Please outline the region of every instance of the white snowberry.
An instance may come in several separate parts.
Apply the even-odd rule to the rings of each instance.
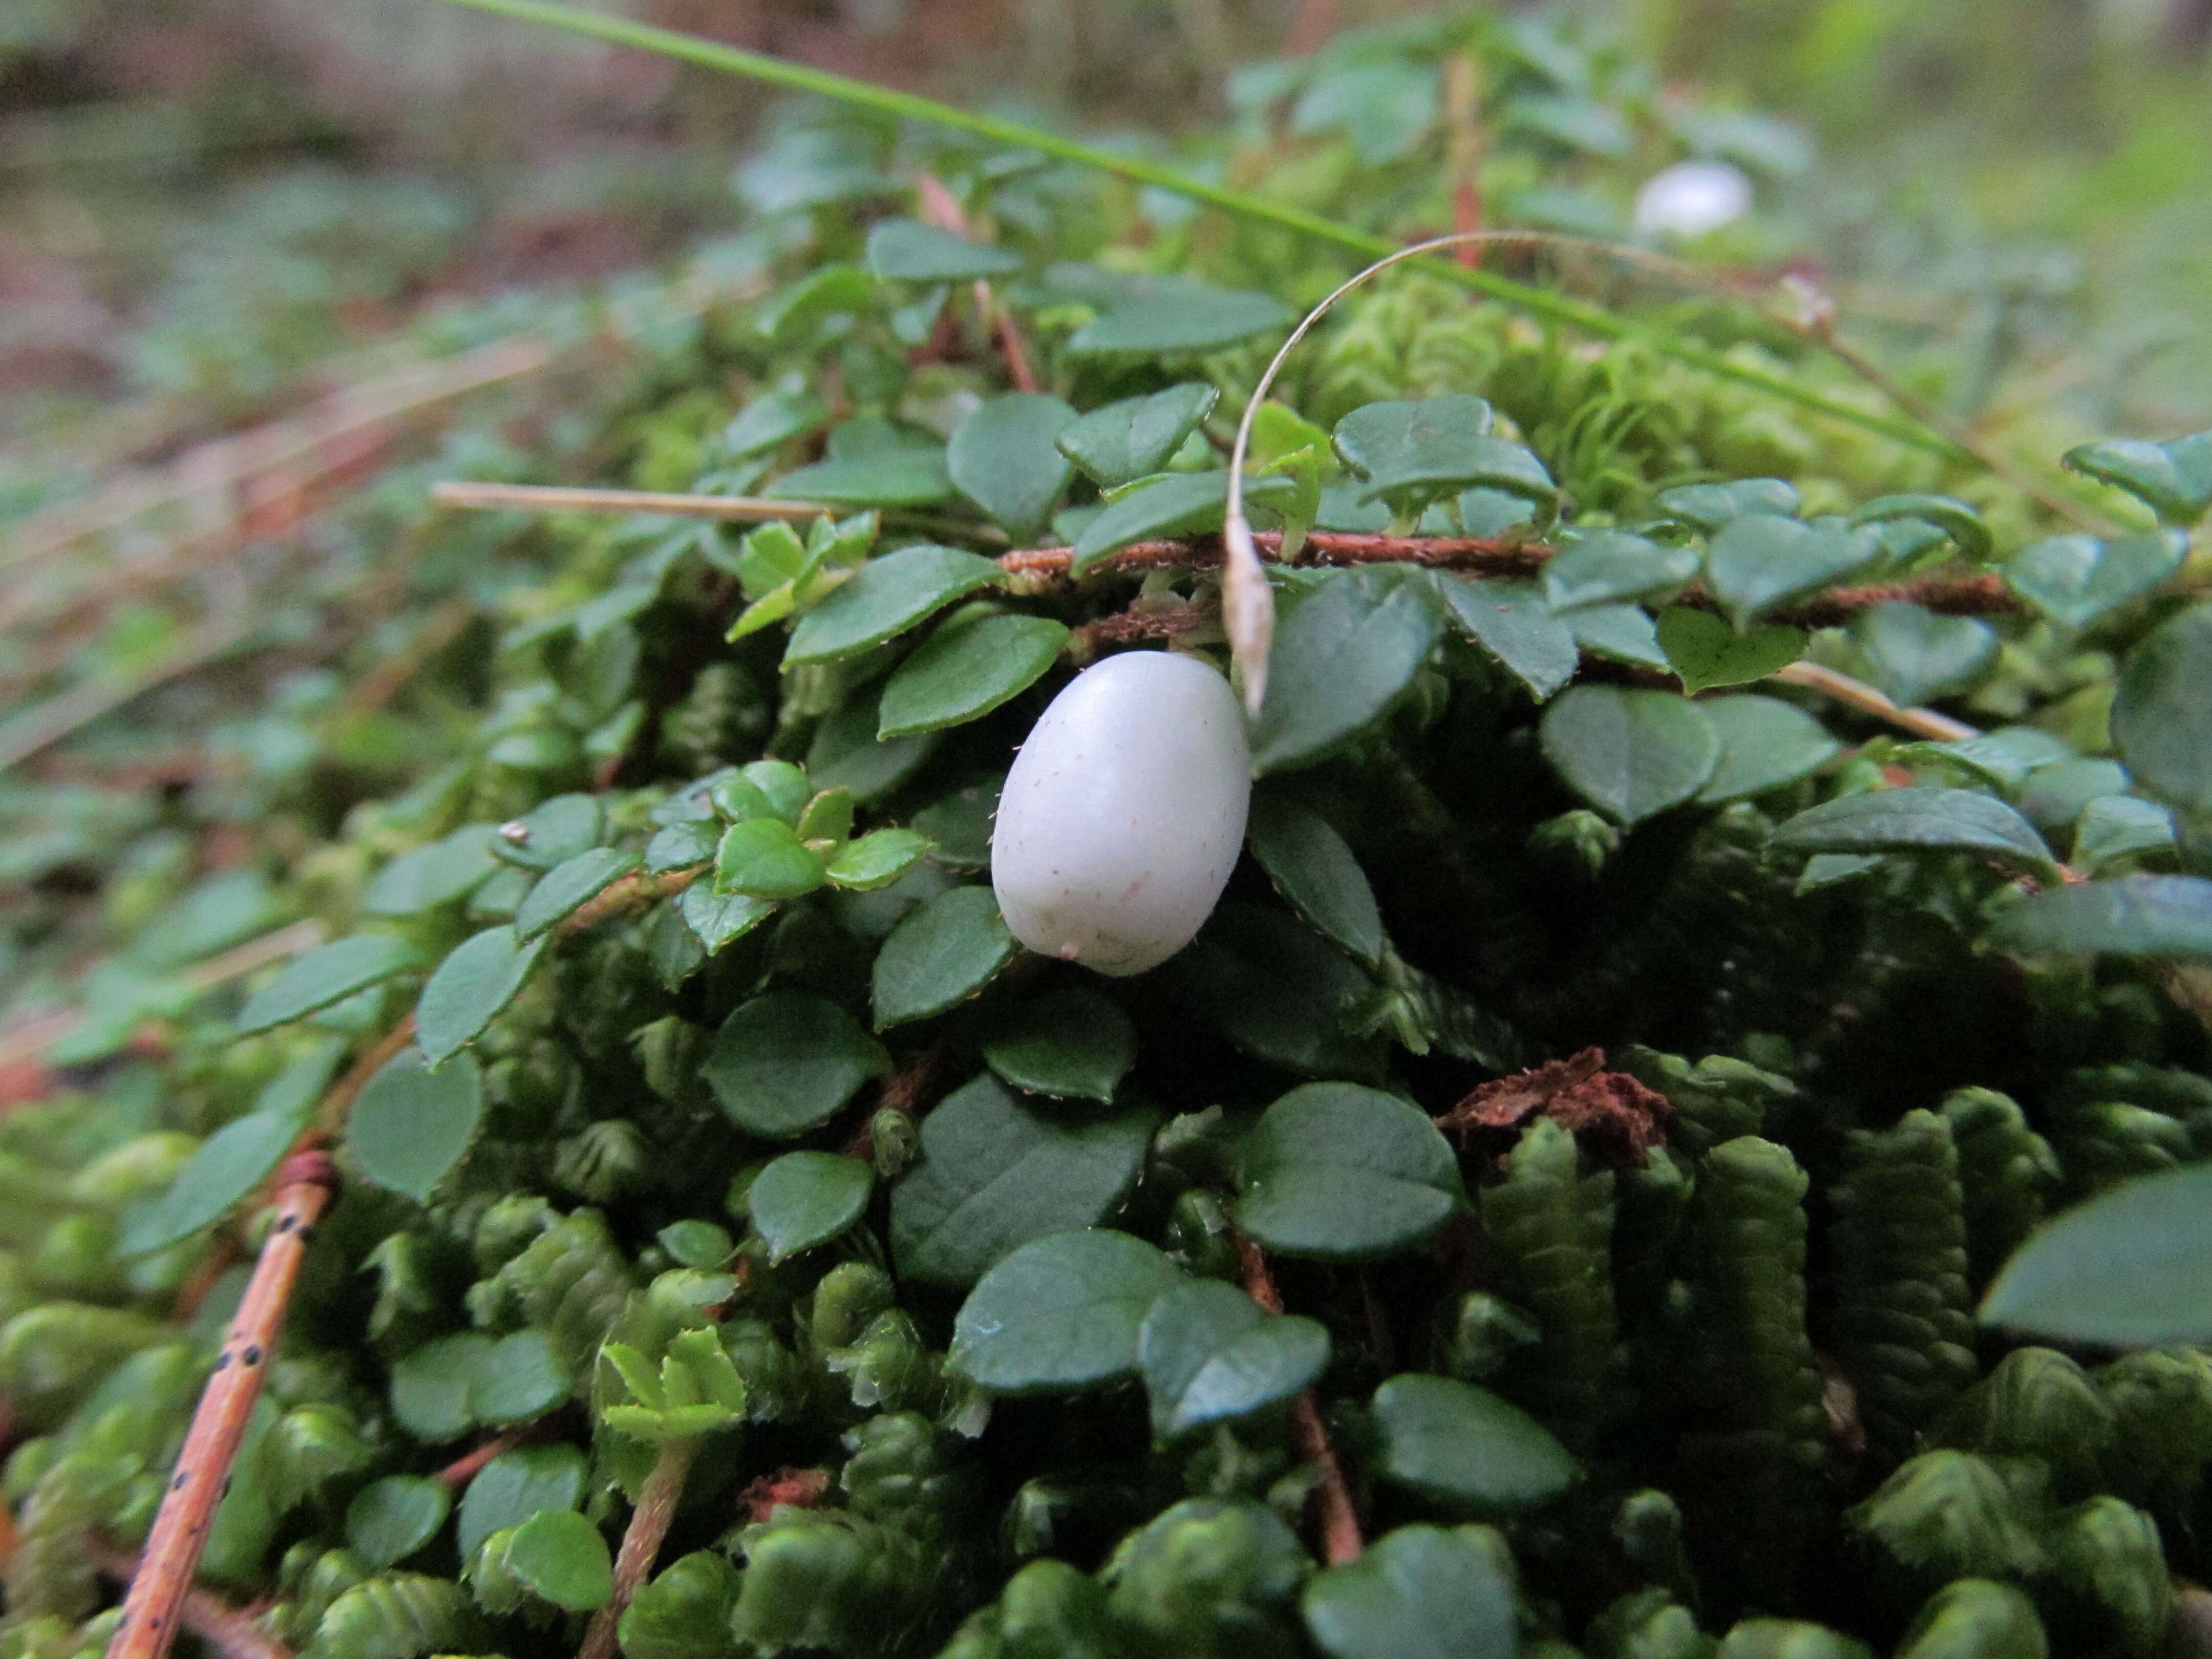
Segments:
[[[1690,161],[1668,167],[1646,182],[1636,198],[1633,216],[1636,230],[1645,234],[1667,234],[1687,239],[1697,238],[1739,219],[1751,210],[1753,197],[1751,182],[1740,169],[1723,162]]]
[[[1241,851],[1250,793],[1249,752],[1243,714],[1224,677],[1192,657],[1141,650],[1108,658],[1082,673],[1048,707],[1017,756],[1000,798],[992,842],[992,879],[1004,919],[1027,947],[1118,976],[1142,973],[1188,944],[1213,909]]]

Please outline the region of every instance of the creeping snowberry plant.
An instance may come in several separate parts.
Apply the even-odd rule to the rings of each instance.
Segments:
[[[398,477],[360,521],[411,550],[414,608],[349,662],[368,693],[294,678],[220,741],[236,764],[186,789],[46,802],[59,836],[21,851],[39,900],[10,912],[20,962],[105,950],[37,1099],[0,1121],[8,1659],[157,1656],[180,1631],[229,1655],[1029,1659],[1441,1659],[2204,1653],[2211,1510],[2212,1200],[2212,617],[2189,539],[2212,505],[2212,434],[2004,463],[1861,380],[1826,322],[1731,307],[1650,258],[1544,236],[1382,272],[1318,321],[1255,407],[1261,369],[1298,318],[1377,253],[1448,223],[1469,181],[1514,224],[1606,230],[1661,166],[1723,161],[1754,184],[1784,145],[1768,123],[1685,109],[1569,33],[1478,17],[1357,38],[1242,79],[1231,187],[601,17],[578,26],[860,104],[800,110],[738,174],[755,221],[626,325],[623,361],[520,448],[453,447],[447,507]],[[1224,613],[1225,455],[1249,416],[1243,494],[1273,633]]]

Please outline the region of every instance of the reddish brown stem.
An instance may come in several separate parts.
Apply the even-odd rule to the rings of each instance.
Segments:
[[[1299,557],[1302,562],[1325,565],[1349,565],[1370,562],[1408,562],[1433,567],[1475,568],[1498,574],[1529,574],[1540,568],[1552,550],[1541,544],[1482,538],[1422,538],[1318,531],[1309,533]],[[1217,534],[1200,537],[1139,542],[1103,558],[1085,574],[1126,573],[1166,567],[1207,567],[1221,562],[1220,540]],[[1073,549],[1056,547],[1016,551],[1000,556],[1001,566],[1014,574],[1057,577],[1070,574]],[[1258,532],[1253,539],[1263,559],[1279,558],[1280,532]]]
[[[179,1616],[183,1626],[224,1659],[294,1659],[290,1650],[270,1636],[248,1612],[233,1607],[205,1591],[192,1588],[184,1597]],[[142,1562],[139,1556],[94,1539],[89,1545],[92,1559],[101,1573],[121,1583],[134,1583]]]
[[[1355,1560],[1364,1547],[1352,1498],[1311,1389],[1306,1389],[1291,1403],[1291,1423],[1301,1455],[1317,1468],[1321,1477],[1316,1496],[1322,1528],[1323,1559],[1332,1566]],[[1285,1306],[1267,1267],[1264,1252],[1256,1242],[1239,1231],[1234,1234],[1244,1286],[1255,1303],[1270,1314],[1281,1314]]]
[[[578,1659],[616,1659],[618,1620],[652,1571],[673,1519],[686,1477],[700,1443],[694,1437],[665,1442],[645,1482],[618,1550],[614,1569],[614,1589],[609,1601],[594,1614],[579,1652]]]
[[[523,1437],[520,1430],[506,1431],[489,1440],[438,1471],[434,1478],[454,1495],[460,1493],[486,1465],[519,1443]]]

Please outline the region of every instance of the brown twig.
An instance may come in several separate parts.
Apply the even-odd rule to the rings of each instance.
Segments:
[[[180,1625],[224,1659],[294,1659],[290,1650],[270,1636],[252,1616],[197,1588],[187,1590],[179,1610]],[[94,1538],[88,1542],[94,1565],[105,1576],[127,1584],[134,1582],[140,1568],[141,1557]]]
[[[1910,581],[1837,588],[1795,605],[1778,607],[1762,617],[1763,621],[1787,623],[1810,629],[1844,625],[1860,612],[1887,603],[1910,603],[1944,616],[2011,615],[2025,608],[1998,574],[1986,573],[1964,577],[1929,577]],[[1680,601],[1717,611],[1719,605],[1700,587],[1684,593]]]
[[[1425,538],[1316,531],[1307,535],[1299,562],[1334,567],[1375,562],[1406,562],[1436,568],[1481,569],[1492,574],[1525,575],[1539,570],[1551,550],[1541,544],[1485,538]],[[1220,537],[1208,536],[1138,542],[1103,558],[1085,574],[1127,573],[1172,567],[1206,568],[1221,563]],[[1069,575],[1073,562],[1073,548],[1054,547],[1017,551],[1000,556],[999,562],[1012,574],[1050,578]],[[1253,538],[1263,559],[1279,558],[1280,532],[1260,532]]]
[[[608,1601],[595,1613],[578,1653],[578,1659],[616,1659],[618,1620],[651,1572],[673,1520],[686,1476],[700,1444],[696,1436],[664,1442],[647,1476],[620,1545],[615,1563],[613,1591]]]
[[[972,294],[979,319],[994,333],[1012,384],[1018,392],[1036,392],[1039,388],[1011,308],[997,301],[988,280],[979,277],[973,282]],[[916,180],[916,192],[924,219],[964,239],[970,234],[966,216],[950,190],[931,173],[924,173]]]
[[[1788,665],[1772,675],[1775,679],[1821,693],[1915,736],[1937,742],[1960,742],[1980,735],[1979,729],[1928,708],[1903,708],[1876,689],[1841,672],[1813,663],[1802,661]]]
[[[447,480],[433,485],[432,498],[443,506],[468,509],[629,513],[693,516],[744,522],[758,522],[835,516],[835,509],[818,503],[750,497],[578,487],[529,485]]]
[[[703,864],[654,874],[642,872],[618,879],[562,922],[560,931],[565,935],[580,932],[658,899],[682,892],[706,872],[708,866]]]
[[[432,1477],[454,1495],[460,1493],[485,1466],[520,1443],[524,1431],[519,1429],[508,1431],[492,1437],[441,1469]]]
[[[360,1058],[321,1103],[317,1127],[304,1133],[276,1176],[276,1217],[198,1407],[129,1591],[107,1659],[162,1659],[173,1642],[216,1508],[228,1485],[232,1466],[240,1446],[313,1231],[331,1199],[338,1176],[326,1149],[331,1133],[368,1079],[413,1038],[411,1013]]]
[[[1291,1424],[1302,1455],[1317,1468],[1321,1476],[1317,1493],[1322,1532],[1323,1558],[1328,1565],[1340,1565],[1356,1559],[1364,1547],[1359,1524],[1349,1490],[1311,1389],[1301,1392],[1291,1407]],[[1281,1314],[1285,1307],[1260,1245],[1240,1231],[1234,1233],[1244,1287],[1255,1304],[1270,1314]]]

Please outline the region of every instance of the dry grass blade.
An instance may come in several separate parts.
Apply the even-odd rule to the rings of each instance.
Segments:
[[[432,497],[442,505],[466,509],[663,514],[690,516],[741,522],[762,522],[834,516],[833,507],[804,501],[621,489],[446,481],[434,485]]]

